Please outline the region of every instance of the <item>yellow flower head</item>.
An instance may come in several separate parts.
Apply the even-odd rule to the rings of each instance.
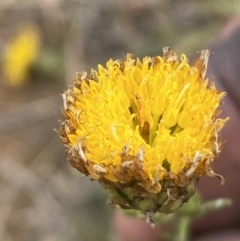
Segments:
[[[218,118],[220,102],[225,93],[215,89],[215,85],[204,78],[209,52],[208,50],[203,50],[198,60],[191,67],[185,55],[181,55],[180,61],[174,52],[168,48],[164,48],[164,56],[146,57],[142,59],[134,59],[132,55],[128,54],[124,62],[117,60],[109,60],[105,67],[98,65],[98,71],[92,70],[90,77],[86,73],[78,74],[72,89],[67,90],[63,95],[64,106],[63,111],[64,120],[60,129],[60,137],[67,148],[67,152],[71,165],[86,175],[90,175],[92,179],[96,179],[105,187],[111,190],[114,194],[110,203],[117,204],[124,208],[133,208],[145,211],[155,211],[170,212],[175,210],[175,205],[180,206],[194,193],[196,181],[202,176],[219,176],[212,171],[210,165],[218,155],[222,146],[219,132],[227,120]],[[180,199],[178,204],[173,202]]]
[[[28,75],[28,71],[31,64],[33,63],[37,56],[39,49],[40,42],[40,38],[39,33],[36,27],[32,25],[29,25],[22,27],[18,34],[7,44],[3,59],[3,72],[7,80],[11,86],[16,86],[22,84],[27,79]]]

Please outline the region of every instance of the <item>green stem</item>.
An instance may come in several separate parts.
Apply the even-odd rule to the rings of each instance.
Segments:
[[[180,216],[178,221],[178,225],[177,226],[174,234],[171,240],[172,241],[189,241],[190,231],[191,217],[187,216]]]

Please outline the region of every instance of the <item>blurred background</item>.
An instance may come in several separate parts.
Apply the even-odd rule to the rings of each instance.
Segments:
[[[111,229],[111,222],[112,208],[106,205],[107,199],[107,194],[96,182],[92,182],[87,178],[82,178],[80,173],[71,167],[66,159],[64,147],[54,129],[58,129],[61,118],[61,110],[62,102],[60,94],[70,85],[77,72],[96,68],[98,63],[104,64],[109,58],[122,58],[129,52],[139,57],[162,54],[162,46],[169,46],[179,53],[186,53],[190,58],[196,58],[196,53],[212,42],[219,31],[231,18],[240,13],[240,7],[239,0],[180,0],[120,0],[4,0],[0,0],[0,53],[1,57],[0,88],[0,240],[9,241],[30,241],[34,240],[49,241],[94,241],[117,240]]]

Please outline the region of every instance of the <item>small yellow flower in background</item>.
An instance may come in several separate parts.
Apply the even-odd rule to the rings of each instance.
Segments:
[[[7,82],[12,86],[17,86],[21,84],[27,80],[29,68],[36,58],[38,54],[39,50],[40,42],[40,38],[38,29],[33,25],[24,25],[20,30],[17,35],[12,38],[9,42],[6,47],[5,52],[3,58],[3,72]]]
[[[215,84],[204,78],[209,54],[209,50],[203,50],[198,60],[191,67],[185,55],[181,55],[179,61],[176,54],[168,48],[163,48],[163,57],[146,57],[142,59],[134,59],[132,55],[128,54],[124,62],[117,60],[109,60],[105,67],[98,65],[98,71],[92,70],[90,77],[85,73],[78,74],[74,82],[74,86],[63,94],[63,121],[60,128],[60,136],[67,149],[68,158],[72,166],[84,174],[96,180],[111,192],[110,204],[117,204],[123,208],[140,210],[147,214],[157,212],[172,213],[191,197],[195,191],[195,186],[199,178],[206,175],[222,177],[213,172],[210,165],[216,158],[221,151],[222,145],[219,133],[227,120],[218,118],[220,112],[218,108],[225,93],[215,89]]]

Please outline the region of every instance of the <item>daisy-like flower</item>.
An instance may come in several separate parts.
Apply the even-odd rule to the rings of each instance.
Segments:
[[[40,38],[38,30],[34,25],[26,25],[21,28],[19,32],[14,38],[10,40],[6,46],[5,52],[3,58],[3,72],[9,84],[14,87],[19,85],[26,81],[28,74],[29,68],[36,58],[38,54],[40,45]]]
[[[219,132],[228,120],[218,118],[220,104],[225,93],[215,89],[214,83],[204,78],[209,54],[209,50],[203,50],[198,60],[191,67],[185,55],[181,55],[179,61],[175,52],[165,47],[163,57],[158,56],[135,59],[129,53],[124,61],[114,60],[109,60],[105,67],[99,65],[97,71],[93,70],[89,76],[85,72],[78,74],[74,82],[74,86],[63,94],[63,121],[60,128],[60,137],[66,147],[68,157],[71,165],[84,174],[98,181],[101,185],[110,190],[111,195],[110,204],[116,204],[124,208],[136,209],[148,213],[162,212],[166,213],[173,212],[191,197],[194,193],[196,184],[199,178],[206,175],[222,177],[214,173],[211,168],[211,164],[221,152],[222,144]]]

